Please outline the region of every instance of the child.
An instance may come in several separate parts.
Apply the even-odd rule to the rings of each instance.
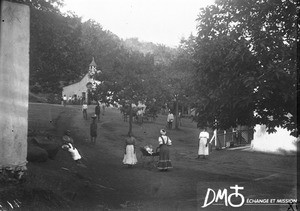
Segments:
[[[97,124],[96,120],[97,116],[95,115],[93,115],[92,118],[92,122],[90,126],[90,133],[91,139],[91,143],[94,144],[96,143],[97,131]]]
[[[62,147],[62,149],[68,150],[69,151],[71,155],[73,160],[78,164],[81,164],[81,158],[82,158],[77,149],[70,143],[65,143]]]

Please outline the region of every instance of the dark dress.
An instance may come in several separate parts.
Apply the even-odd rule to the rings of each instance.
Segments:
[[[95,108],[95,113],[96,115],[100,115],[100,106],[98,104]]]
[[[90,136],[93,137],[97,137],[97,123],[93,122],[92,122],[90,126]]]
[[[169,154],[169,147],[171,144],[168,137],[166,136],[165,140],[161,135],[160,139],[161,138],[163,143],[159,146],[159,159],[157,167],[160,170],[167,170],[171,168],[173,168],[171,162]]]

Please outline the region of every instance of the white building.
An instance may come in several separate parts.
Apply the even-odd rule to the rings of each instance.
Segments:
[[[62,96],[66,96],[68,100],[69,98],[76,99],[80,99],[84,100],[84,101],[88,99],[88,89],[87,84],[90,83],[94,86],[95,82],[90,76],[96,72],[97,70],[97,66],[93,57],[93,59],[89,66],[89,70],[87,74],[78,82],[67,86],[63,87],[62,94]]]

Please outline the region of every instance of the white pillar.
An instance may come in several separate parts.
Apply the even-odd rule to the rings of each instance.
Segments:
[[[3,169],[10,169],[16,171],[21,171],[26,170],[28,117],[28,103],[29,81],[29,51],[30,29],[30,11],[28,6],[23,4],[14,3],[6,1],[1,1],[1,15],[0,38],[0,108],[0,171]]]

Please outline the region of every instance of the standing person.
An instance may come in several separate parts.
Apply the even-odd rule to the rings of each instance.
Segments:
[[[97,115],[98,121],[99,123],[100,121],[100,112],[101,114],[100,105],[98,101],[97,104],[95,108],[95,114]]]
[[[67,98],[65,94],[63,97],[63,105],[66,106]]]
[[[169,152],[169,146],[173,145],[170,139],[166,134],[166,131],[163,129],[161,129],[160,132],[161,136],[158,138],[159,146],[159,159],[158,163],[157,168],[162,171],[166,171],[171,168],[173,168],[171,162]]]
[[[92,122],[90,126],[90,131],[91,143],[94,144],[96,143],[97,133],[97,124],[96,120],[97,116],[95,115],[93,116],[92,117]]]
[[[201,155],[202,156],[204,160],[209,154],[209,134],[206,129],[205,127],[201,133],[200,131],[199,138],[199,144],[198,155],[197,159],[199,159]]]
[[[182,116],[181,112],[178,113],[178,118],[179,126],[182,126],[181,118]]]
[[[103,104],[102,107],[102,114],[104,117],[105,108],[105,104]]]
[[[172,124],[174,120],[174,116],[170,110],[169,113],[167,117],[167,122],[169,130],[170,129],[172,129]]]
[[[82,106],[83,118],[87,120],[87,112],[88,106],[86,102],[87,101],[84,101]]]
[[[137,111],[137,119],[138,123],[141,123],[142,125],[143,121],[143,111],[144,110],[140,109]]]
[[[123,164],[128,165],[128,167],[131,167],[137,163],[136,152],[135,153],[136,144],[136,140],[132,135],[131,133],[128,133],[128,137],[125,140],[125,149],[123,161]]]

